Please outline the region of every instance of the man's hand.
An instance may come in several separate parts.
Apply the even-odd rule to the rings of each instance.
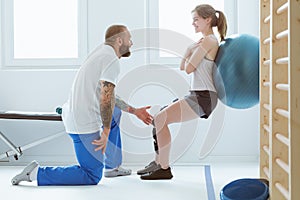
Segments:
[[[149,109],[152,107],[150,106],[145,106],[147,107],[137,108],[132,112],[135,115],[142,121],[146,124],[148,125],[152,123],[153,118],[154,117],[150,115],[147,111],[147,109]]]
[[[103,133],[102,131],[101,136],[99,140],[95,140],[91,143],[94,145],[99,146],[94,149],[96,151],[102,150],[103,155],[104,154],[106,150],[107,143],[110,130],[111,129],[104,128]]]

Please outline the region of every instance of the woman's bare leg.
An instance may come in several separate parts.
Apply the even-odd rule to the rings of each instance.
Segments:
[[[159,163],[163,169],[167,169],[169,166],[169,159],[171,144],[171,138],[170,131],[168,127],[169,124],[187,121],[192,120],[199,117],[190,107],[185,100],[179,100],[158,113],[154,118],[155,125],[156,127],[158,144],[159,150],[158,159]]]

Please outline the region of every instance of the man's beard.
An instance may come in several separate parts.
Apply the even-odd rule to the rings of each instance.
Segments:
[[[119,51],[121,55],[121,57],[128,57],[132,54],[131,53],[128,46],[123,45],[121,46],[120,47]]]

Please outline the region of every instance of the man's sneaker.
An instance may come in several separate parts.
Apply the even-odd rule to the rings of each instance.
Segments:
[[[130,175],[132,171],[130,170],[132,169],[125,169],[121,167],[119,167],[110,171],[105,171],[104,174],[105,177],[108,178],[116,177],[121,176],[125,176]]]
[[[147,174],[142,175],[141,178],[143,180],[153,180],[172,179],[173,177],[170,166],[169,168],[165,169],[163,169],[161,168],[155,171],[151,172]]]
[[[157,170],[160,169],[160,165],[158,164],[154,161],[151,162],[143,169],[137,171],[137,174],[140,175],[146,174]]]
[[[11,181],[12,185],[18,185],[21,181],[25,181],[29,182],[33,181],[30,179],[30,175],[39,165],[36,161],[32,161],[31,163],[26,166],[22,172],[14,177],[13,177]]]

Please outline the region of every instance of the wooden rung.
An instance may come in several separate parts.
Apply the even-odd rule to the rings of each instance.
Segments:
[[[290,169],[289,171],[289,165],[285,163],[285,162],[278,158],[275,159],[275,160],[278,165],[279,166],[286,172],[289,174]]]
[[[290,145],[290,140],[286,137],[283,135],[279,133],[276,133],[275,135],[278,140],[284,144],[288,146]]]
[[[264,81],[263,86],[268,87],[270,86],[270,82],[265,82]]]
[[[268,146],[266,145],[265,146],[264,144],[263,149],[270,157],[270,151]]]
[[[266,66],[269,66],[270,64],[270,60],[267,60],[262,63]]]
[[[268,104],[263,104],[263,107],[268,110],[270,111],[270,105]]]
[[[270,133],[270,129],[269,126],[264,124],[263,126],[264,130],[265,130],[269,133]]]
[[[289,198],[289,191],[285,188],[279,183],[275,183],[275,186],[282,195],[288,200]]]
[[[278,8],[276,12],[277,14],[281,14],[286,11],[288,10],[288,2],[282,5],[282,6]]]
[[[289,84],[276,84],[276,88],[280,90],[287,91],[289,90]]]
[[[270,15],[268,16],[264,19],[264,23],[266,24],[270,22],[270,17],[271,19]]]
[[[270,44],[270,38],[268,38],[264,40],[263,43],[263,44],[268,45],[266,44]]]
[[[265,174],[268,178],[269,180],[270,176],[269,169],[268,167],[263,167],[263,170]]]
[[[288,32],[288,30],[284,30],[286,31],[283,31],[279,33],[276,35],[276,39],[280,39],[288,37],[289,30]]]
[[[276,64],[288,64],[289,60],[289,58],[287,57],[282,58],[276,59]]]
[[[284,117],[289,118],[289,112],[283,109],[276,109],[276,113]]]

